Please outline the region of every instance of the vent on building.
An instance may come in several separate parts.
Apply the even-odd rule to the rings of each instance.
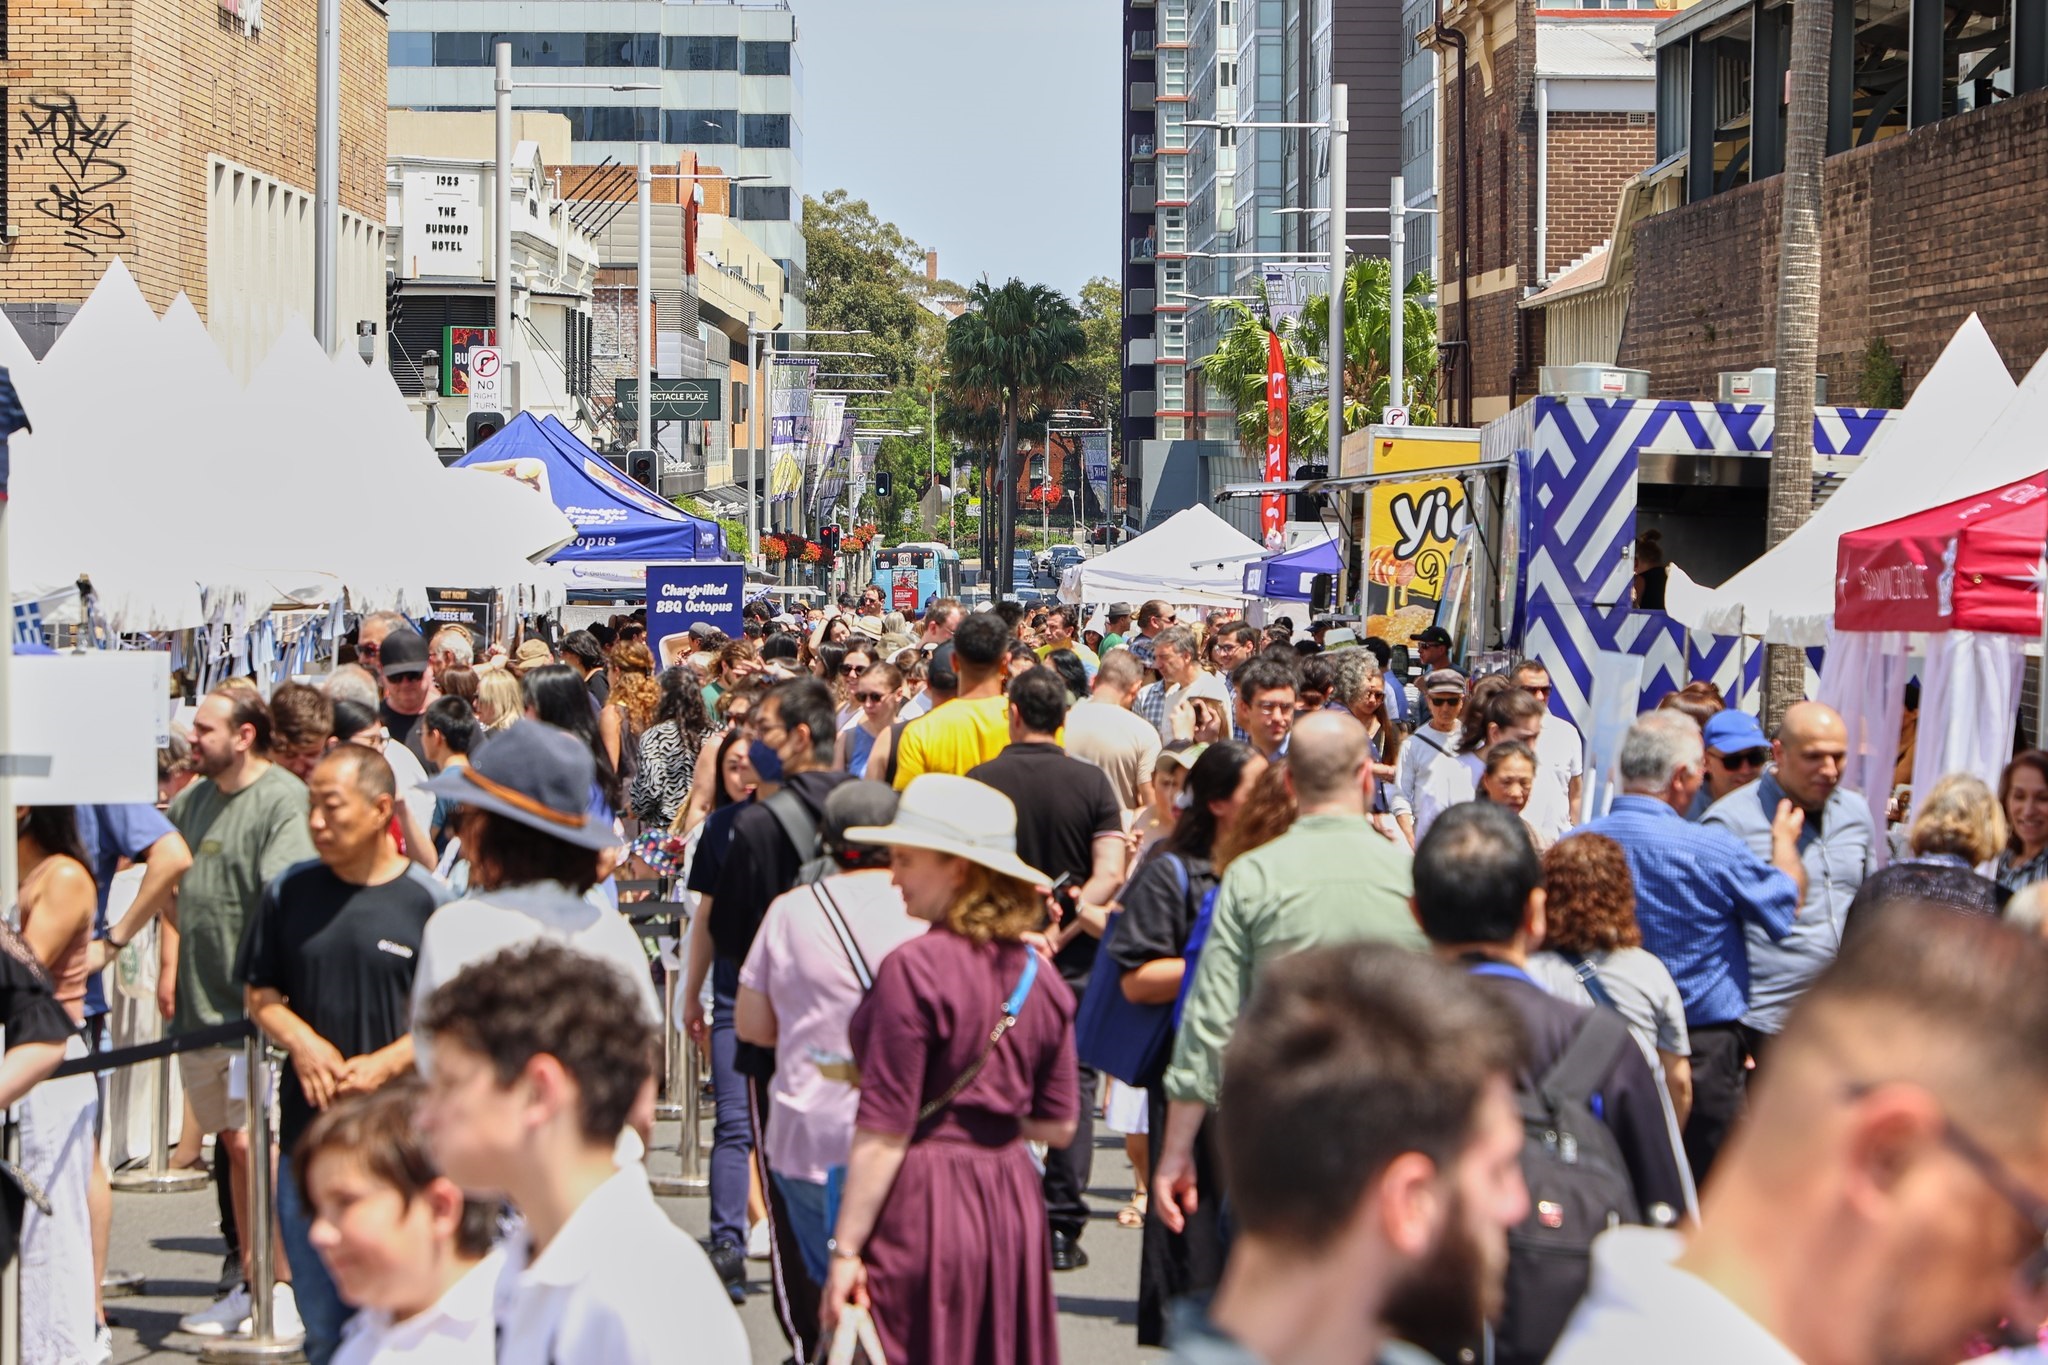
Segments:
[[[1648,391],[1648,371],[1596,365],[1540,366],[1538,387],[1543,395],[1553,397],[1629,398],[1634,399],[1646,398]]]

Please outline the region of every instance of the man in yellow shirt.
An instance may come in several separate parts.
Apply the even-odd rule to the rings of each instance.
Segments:
[[[953,662],[960,683],[958,695],[910,723],[901,734],[894,784],[901,791],[915,776],[930,772],[965,776],[969,770],[996,757],[1009,743],[1008,703],[1003,689],[1004,667],[1011,631],[995,612],[975,612],[966,617],[956,628],[952,642]]]

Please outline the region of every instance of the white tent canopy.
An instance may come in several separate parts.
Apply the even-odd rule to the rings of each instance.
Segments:
[[[1240,604],[1246,597],[1242,589],[1243,564],[1266,555],[1264,548],[1202,505],[1180,511],[1156,527],[1110,551],[1066,570],[1061,583],[1060,600],[1071,603],[1157,598],[1184,605]]]
[[[1717,588],[1702,587],[1673,565],[1667,589],[1667,612],[1688,627],[1713,634],[1761,636],[1769,643],[1825,646],[1834,609],[1837,542],[1841,535],[2040,472],[2038,434],[2048,422],[2048,358],[2036,366],[2018,391],[1984,326],[1974,314],[1963,323],[1898,416],[1877,437],[1863,463],[1797,531]]]

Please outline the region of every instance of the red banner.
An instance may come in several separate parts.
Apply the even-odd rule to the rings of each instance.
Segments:
[[[1285,362],[1278,333],[1269,332],[1269,363],[1266,393],[1268,412],[1265,470],[1265,481],[1270,484],[1287,480],[1288,425],[1288,392]],[[1269,549],[1278,550],[1284,547],[1285,500],[1281,494],[1271,494],[1261,498],[1261,524],[1262,538]]]

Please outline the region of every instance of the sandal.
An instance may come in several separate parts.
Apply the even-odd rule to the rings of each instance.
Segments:
[[[1138,1192],[1118,1213],[1116,1219],[1120,1226],[1140,1230],[1143,1226],[1147,1203],[1147,1195],[1143,1192]]]

